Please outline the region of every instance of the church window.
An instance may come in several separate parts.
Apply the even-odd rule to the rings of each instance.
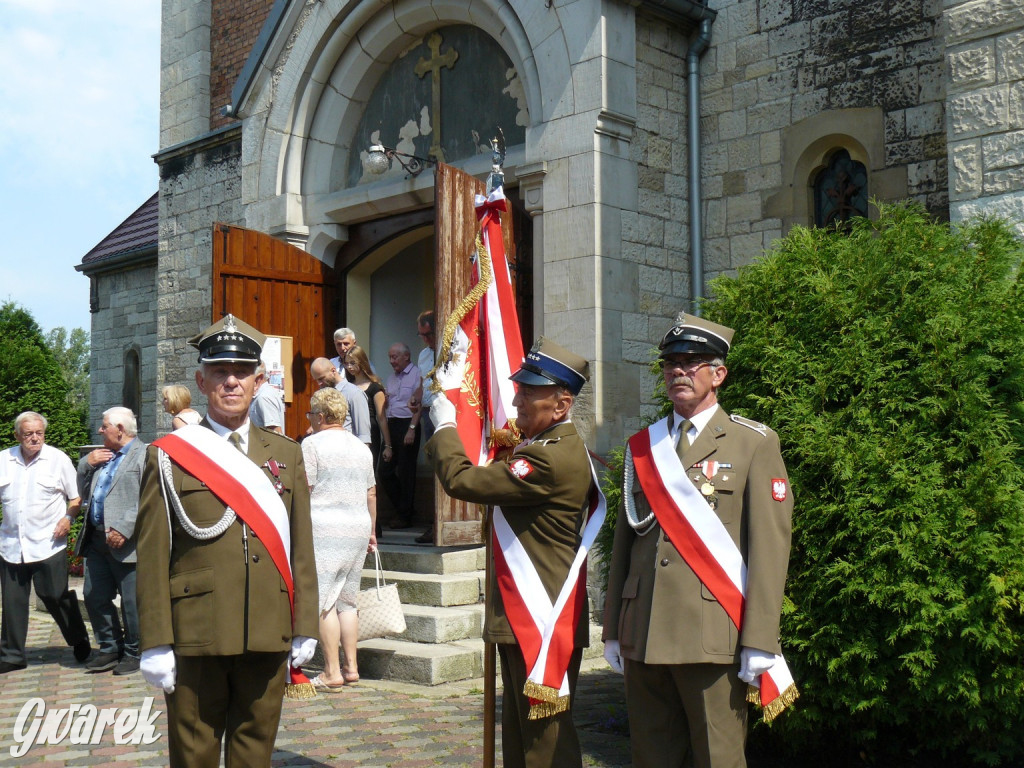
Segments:
[[[125,352],[123,373],[122,396],[122,404],[136,415],[139,429],[142,429],[141,400],[141,384],[139,351],[134,347]]]
[[[524,84],[511,60],[495,40],[481,30],[468,25],[453,25],[434,29],[391,63],[370,95],[354,136],[355,149],[349,162],[348,186],[379,181],[382,177],[367,171],[364,165],[370,145],[381,144],[409,155],[454,163],[482,154],[489,158],[492,151],[490,141],[501,129],[506,145],[511,148],[525,143],[525,130],[529,122]],[[389,174],[400,177],[406,173],[399,163],[393,162]]]
[[[827,165],[818,172],[814,180],[814,222],[816,227],[828,227],[841,226],[855,216],[866,217],[868,213],[868,194],[867,173],[864,165],[852,159],[848,151],[843,148],[832,154]]]

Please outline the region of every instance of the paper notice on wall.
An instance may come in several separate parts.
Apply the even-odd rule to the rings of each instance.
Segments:
[[[282,341],[280,337],[268,336],[261,352],[261,360],[266,368],[267,381],[273,386],[279,389],[284,389],[284,367],[282,359]]]

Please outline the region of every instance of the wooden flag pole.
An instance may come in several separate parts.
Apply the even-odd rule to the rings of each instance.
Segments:
[[[495,768],[496,718],[496,648],[493,643],[484,641],[484,707],[483,768]],[[489,508],[485,515],[483,528],[485,541],[485,604],[491,593],[492,563],[492,537],[491,533],[492,517],[492,508]]]

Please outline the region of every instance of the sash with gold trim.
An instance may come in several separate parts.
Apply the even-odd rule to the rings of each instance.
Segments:
[[[685,471],[681,471],[667,417],[636,434],[628,441],[636,474],[658,522],[682,557],[725,610],[739,632],[742,626],[747,570],[741,553],[724,525],[689,479]],[[751,684],[748,700],[762,707],[764,720],[770,722],[799,696],[796,686],[784,658],[779,653],[774,666]]]
[[[292,617],[294,622],[294,587],[290,558],[290,526],[286,509],[275,486],[258,465],[209,428],[198,425],[187,425],[156,440],[152,444],[164,452],[187,473],[203,482],[212,493],[246,523],[267,550],[286,585]],[[300,670],[289,665],[289,682],[293,685],[307,685],[309,681]]]
[[[586,557],[605,519],[606,503],[591,463],[592,483],[589,498],[588,519],[572,564],[553,604],[528,554],[513,532],[499,506],[494,508],[493,523],[495,573],[508,621],[523,653],[528,675],[523,693],[530,698],[529,720],[552,716],[568,709],[570,698],[568,667],[573,650],[576,630],[583,617],[586,601]]]

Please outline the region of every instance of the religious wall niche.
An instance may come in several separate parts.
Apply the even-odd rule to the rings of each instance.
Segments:
[[[525,143],[525,128],[529,120],[524,87],[512,62],[495,40],[477,28],[467,25],[454,25],[436,29],[404,52],[391,64],[372,93],[353,139],[354,149],[348,171],[348,186],[377,181],[385,177],[405,175],[405,170],[395,161],[384,176],[368,173],[363,165],[371,145],[380,144],[406,154],[452,163],[480,154],[491,154],[490,140],[501,128],[507,148]]]
[[[868,212],[868,194],[867,171],[863,164],[852,159],[848,151],[843,148],[831,154],[828,165],[817,174],[814,181],[814,201],[815,223],[816,227],[840,227],[852,217],[866,217]]]

